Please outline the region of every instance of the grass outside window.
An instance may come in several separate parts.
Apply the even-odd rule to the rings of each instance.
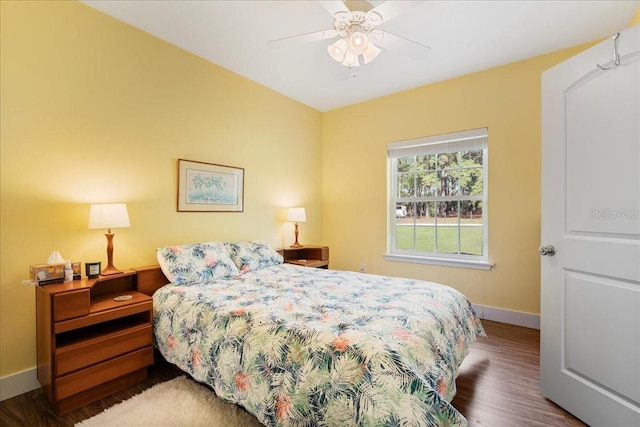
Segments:
[[[452,226],[437,226],[437,243],[438,253],[457,254],[482,255],[483,247],[483,227],[480,225],[470,225]],[[413,228],[413,224],[409,225],[398,224],[396,227],[396,247],[400,250],[413,251],[429,253],[435,253],[436,243],[436,226],[432,225],[420,225]],[[460,248],[458,248],[458,231],[459,233]]]

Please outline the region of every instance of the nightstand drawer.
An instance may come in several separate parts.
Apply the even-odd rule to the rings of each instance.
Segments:
[[[88,288],[83,290],[80,290],[58,294],[53,296],[53,318],[55,322],[87,315],[89,314],[90,306],[90,293]]]
[[[145,367],[153,363],[153,347],[150,346],[122,356],[121,356],[76,372],[66,375],[55,380],[55,396],[56,400],[60,400],[89,389],[93,387]]]
[[[152,344],[152,327],[148,322],[137,326],[117,328],[105,332],[69,345],[63,346],[59,346],[55,355],[55,371],[56,377],[132,351]]]

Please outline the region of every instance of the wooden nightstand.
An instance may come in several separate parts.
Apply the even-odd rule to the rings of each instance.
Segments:
[[[147,377],[147,367],[153,363],[152,330],[152,298],[135,290],[137,278],[135,271],[126,271],[121,274],[90,279],[85,278],[71,282],[38,286],[36,292],[37,350],[37,377],[49,401],[53,404],[58,415],[64,414],[143,380]],[[131,295],[131,299],[117,302],[114,298],[123,295]]]
[[[329,265],[329,246],[324,246],[306,245],[300,248],[286,248],[278,249],[278,251],[284,258],[284,262],[308,267],[321,268],[327,269]]]

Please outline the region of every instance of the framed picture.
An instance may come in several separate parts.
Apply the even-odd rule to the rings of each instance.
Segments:
[[[86,276],[89,278],[95,278],[99,277],[101,270],[101,262],[86,262],[85,264]]]
[[[244,169],[235,167],[188,160],[178,159],[178,211],[201,212],[243,212],[244,185]]]

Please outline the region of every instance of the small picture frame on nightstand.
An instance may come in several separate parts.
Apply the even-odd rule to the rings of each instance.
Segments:
[[[88,262],[86,263],[85,264],[85,268],[86,276],[89,278],[98,278],[100,274],[101,268],[101,262]]]

